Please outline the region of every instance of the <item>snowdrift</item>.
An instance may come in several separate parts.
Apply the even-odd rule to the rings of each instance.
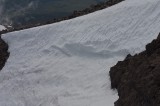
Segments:
[[[53,24],[5,34],[2,37],[9,45],[10,56],[5,66],[0,73],[0,106],[106,106],[113,106],[115,101],[118,99],[117,93],[111,90],[109,77],[108,74],[110,67],[116,64],[118,60],[123,60],[127,54],[131,53],[132,54],[139,53],[145,49],[145,45],[157,37],[160,27],[160,0],[127,0],[125,1],[106,9],[87,15],[73,19]]]
[[[0,25],[0,31],[7,29],[4,27],[4,26]]]

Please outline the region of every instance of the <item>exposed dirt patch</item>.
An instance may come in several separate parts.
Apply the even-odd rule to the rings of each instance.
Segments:
[[[146,46],[146,50],[143,52],[134,56],[128,55],[124,61],[119,61],[115,66],[111,68],[110,72],[111,84],[112,89],[117,89],[118,91],[119,99],[115,102],[115,106],[160,106],[160,33],[158,37],[156,40],[154,40]]]
[[[8,48],[8,44],[6,44],[1,38],[1,34],[0,37],[0,69],[1,71],[4,66],[9,56]]]

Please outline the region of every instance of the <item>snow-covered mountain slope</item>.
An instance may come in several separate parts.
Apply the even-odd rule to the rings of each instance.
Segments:
[[[7,29],[4,27],[4,26],[0,25],[0,31]]]
[[[6,34],[2,37],[9,45],[10,56],[4,68],[0,73],[0,106],[113,106],[118,97],[116,92],[113,92],[110,88],[110,82],[108,74],[110,67],[114,65],[118,60],[122,60],[129,53],[134,54],[140,52],[145,49],[145,45],[155,38],[158,34],[160,30],[160,0],[127,0],[112,7],[87,15],[58,23],[25,30]]]

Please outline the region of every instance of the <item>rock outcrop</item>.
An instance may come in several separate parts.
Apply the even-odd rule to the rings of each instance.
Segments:
[[[118,91],[119,99],[115,102],[115,106],[160,106],[160,33],[158,37],[158,38],[147,45],[145,51],[139,54],[133,55],[135,56],[128,55],[125,59],[124,61],[119,61],[116,65],[111,68],[110,73],[111,85],[112,89],[117,89]]]
[[[1,34],[0,37],[0,70],[3,68],[9,56],[8,48],[8,44],[6,44],[1,38]]]

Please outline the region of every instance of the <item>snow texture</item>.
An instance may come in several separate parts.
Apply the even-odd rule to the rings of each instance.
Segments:
[[[7,29],[4,27],[4,26],[0,25],[0,31]]]
[[[112,91],[110,88],[110,82],[108,74],[110,67],[116,64],[118,60],[123,60],[128,53],[134,54],[142,51],[145,49],[145,45],[150,42],[155,38],[156,38],[160,30],[160,0],[127,0],[106,9],[73,19],[53,24],[5,34],[2,37],[9,45],[10,56],[4,68],[0,73],[0,106],[113,106],[118,97],[116,91]]]

